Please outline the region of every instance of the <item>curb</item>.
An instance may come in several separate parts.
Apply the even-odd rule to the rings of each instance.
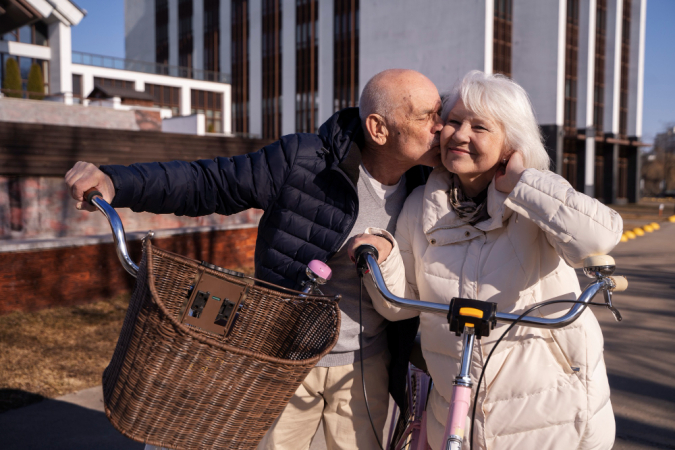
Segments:
[[[661,226],[656,221],[641,227],[637,227],[632,230],[628,230],[624,231],[621,237],[620,242],[627,242],[637,237],[646,235],[647,233],[651,233],[657,230],[660,230]],[[675,223],[675,215],[668,217],[667,221],[671,223]]]

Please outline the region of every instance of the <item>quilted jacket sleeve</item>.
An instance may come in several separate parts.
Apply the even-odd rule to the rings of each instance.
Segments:
[[[115,196],[112,203],[112,207],[129,207],[135,212],[145,211],[160,214],[172,213],[177,215],[198,216],[214,213],[229,215],[251,208],[265,209],[273,202],[290,171],[298,150],[298,135],[290,135],[256,152],[232,157],[219,157],[212,160],[202,160],[191,162],[175,161],[163,163],[141,163],[128,166],[115,165],[101,166],[101,170],[112,178],[115,189]]]
[[[520,180],[505,202],[506,206],[515,212],[533,221],[544,231],[549,242],[566,262],[573,267],[581,267],[585,257],[609,253],[620,240],[623,227],[622,219],[617,212],[588,196],[578,192],[562,177],[551,172],[528,169],[523,172]]]

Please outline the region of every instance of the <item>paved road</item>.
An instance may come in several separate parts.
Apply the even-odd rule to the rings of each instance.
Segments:
[[[675,224],[665,223],[661,230],[619,245],[613,253],[617,263],[617,274],[627,275],[630,288],[624,293],[615,294],[616,304],[625,319],[620,323],[615,323],[609,311],[595,311],[603,329],[605,340],[605,357],[610,378],[611,396],[617,423],[617,439],[614,449],[651,449],[656,448],[675,449]]]
[[[628,292],[615,295],[615,301],[625,319],[620,323],[615,323],[609,311],[601,309],[595,312],[603,328],[605,339],[605,357],[607,364],[617,425],[616,450],[675,449],[675,224],[665,224],[661,230],[629,242],[620,244],[613,253],[617,263],[617,273],[628,276],[630,285]],[[103,415],[100,387],[48,401],[0,414],[0,445],[1,449],[100,450],[143,449],[143,445],[128,440],[114,430]],[[326,449],[321,426],[310,449],[315,450]]]

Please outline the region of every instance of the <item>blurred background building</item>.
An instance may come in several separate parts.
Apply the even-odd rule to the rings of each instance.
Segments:
[[[642,123],[643,72],[646,0],[345,0],[126,0],[126,55],[130,59],[232,74],[232,130],[272,139],[291,132],[314,132],[332,113],[344,107],[357,105],[359,93],[369,78],[381,70],[394,67],[416,69],[425,74],[443,90],[449,89],[457,79],[472,69],[506,74],[523,86],[530,95],[553,162],[553,169],[567,178],[575,188],[610,203],[638,200],[639,151]]]

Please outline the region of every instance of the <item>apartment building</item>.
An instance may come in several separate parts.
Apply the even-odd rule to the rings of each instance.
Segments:
[[[411,68],[426,74],[442,90],[448,90],[460,76],[473,69],[510,76],[529,92],[556,172],[561,173],[579,190],[608,202],[637,201],[642,110],[646,0],[389,0],[126,0],[126,52],[129,59],[219,71],[232,75],[232,131],[272,138],[292,132],[312,132],[337,109],[357,105],[360,91],[371,75],[388,68]]]
[[[190,60],[178,61],[173,65],[155,63],[154,55],[150,61],[121,58],[71,51],[71,30],[85,17],[86,12],[70,0],[0,0],[0,84],[5,79],[7,59],[15,59],[18,63],[24,91],[26,90],[29,71],[32,65],[38,64],[44,77],[45,99],[66,104],[106,106],[118,110],[139,110],[158,113],[158,119],[172,119],[189,116],[188,120],[175,120],[163,125],[165,129],[196,134],[212,133],[229,134],[231,130],[230,104],[231,90],[229,75],[210,68],[196,70]],[[98,85],[105,92],[114,92],[107,101],[99,101],[101,91],[93,103],[89,97]],[[133,12],[133,8],[128,8],[127,15]]]

